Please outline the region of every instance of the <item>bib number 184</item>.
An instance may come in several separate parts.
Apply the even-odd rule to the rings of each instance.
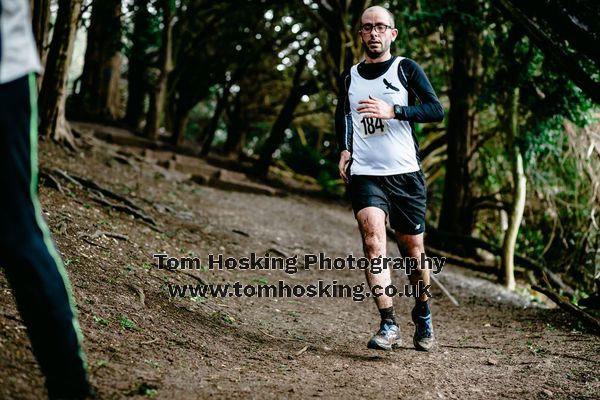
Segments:
[[[378,118],[363,118],[361,122],[363,126],[363,131],[364,137],[375,136],[385,134],[385,128],[382,120]]]

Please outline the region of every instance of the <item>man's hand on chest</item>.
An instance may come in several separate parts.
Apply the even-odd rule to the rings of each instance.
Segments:
[[[360,105],[357,109],[361,116],[365,118],[377,118],[386,120],[395,118],[394,106],[381,99],[369,95],[369,98],[358,102]]]

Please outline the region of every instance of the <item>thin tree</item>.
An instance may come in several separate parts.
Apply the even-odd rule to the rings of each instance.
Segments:
[[[50,0],[31,0],[32,14],[32,27],[38,50],[38,51],[42,64],[46,63],[49,27],[50,7]]]
[[[303,81],[301,78],[307,64],[306,57],[301,57],[296,67],[296,70],[292,82],[292,87],[284,104],[280,111],[267,139],[265,143],[261,148],[260,157],[255,166],[255,173],[259,176],[266,177],[273,158],[273,154],[282,143],[285,137],[285,131],[292,121],[294,112],[301,100],[302,96],[311,94],[317,91],[317,86],[314,79],[310,79]]]
[[[502,261],[503,279],[504,283],[508,289],[514,290],[515,286],[514,267],[514,261],[515,247],[519,229],[523,216],[526,198],[526,178],[524,172],[523,159],[516,141],[516,137],[518,133],[518,122],[519,88],[515,87],[512,92],[508,102],[507,147],[510,158],[513,184],[512,193],[512,202],[509,216],[508,227],[505,233],[502,251]]]
[[[318,7],[314,9],[301,0],[297,0],[305,9],[316,25],[324,28],[327,33],[327,39],[325,45],[328,49],[322,54],[328,67],[326,71],[330,87],[337,90],[338,78],[343,71],[349,68],[358,61],[362,53],[362,44],[357,35],[363,10],[371,5],[371,0],[314,0]]]
[[[212,143],[216,135],[216,132],[218,128],[218,124],[224,111],[228,106],[230,94],[229,93],[230,85],[226,85],[217,92],[216,106],[215,110],[211,118],[202,135],[200,156],[204,157],[207,156],[210,151]]]
[[[67,85],[68,69],[71,61],[77,24],[80,15],[82,0],[59,0],[57,16],[53,31],[52,40],[49,50],[45,71],[39,98],[40,135],[52,138],[57,141],[66,143],[74,148],[74,139],[69,125],[65,117],[65,106]]]
[[[173,69],[172,57],[173,37],[173,26],[176,7],[175,0],[161,0],[160,2],[163,13],[163,30],[161,47],[159,63],[160,73],[152,91],[150,93],[150,102],[145,129],[144,130],[145,136],[153,140],[157,140],[160,122],[160,118],[163,112],[165,99],[167,88],[168,77]]]

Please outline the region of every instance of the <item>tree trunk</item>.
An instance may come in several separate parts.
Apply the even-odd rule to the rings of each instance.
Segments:
[[[466,235],[471,235],[474,220],[473,210],[470,206],[471,197],[470,188],[469,154],[474,130],[472,114],[477,87],[477,78],[480,61],[480,49],[479,32],[469,18],[478,14],[479,6],[479,0],[459,0],[457,4],[458,18],[455,29],[453,49],[453,68],[451,76],[450,106],[447,139],[447,151],[446,170],[442,206],[439,224],[439,229],[448,232]]]
[[[173,130],[172,135],[170,140],[172,144],[178,145],[182,145],[183,141],[184,141],[187,125],[189,118],[189,110],[185,112],[176,112],[173,116]]]
[[[173,19],[175,12],[175,0],[162,0],[161,4],[163,9],[163,28],[161,49],[160,62],[160,73],[156,83],[150,94],[150,102],[145,129],[145,136],[153,140],[157,140],[160,121],[160,117],[163,112],[167,86],[168,78],[173,68],[172,63]]]
[[[134,32],[132,38],[132,47],[128,62],[128,92],[125,122],[135,131],[139,130],[144,114],[144,101],[148,92],[147,72],[148,72],[147,50],[149,46],[150,24],[150,14],[148,10],[149,0],[135,0],[134,7]]]
[[[92,4],[92,12],[90,25],[88,33],[84,68],[81,79],[81,87],[78,98],[76,114],[87,119],[113,121],[119,120],[120,108],[120,93],[119,86],[121,74],[121,0],[94,0]]]
[[[519,229],[522,219],[525,206],[526,194],[526,178],[524,174],[523,160],[515,140],[518,130],[518,117],[519,89],[517,86],[513,91],[508,113],[509,119],[507,134],[507,144],[511,160],[513,181],[514,185],[513,190],[513,198],[511,210],[509,217],[508,228],[505,233],[502,252],[502,266],[504,283],[508,289],[514,290],[515,286],[514,269],[514,261],[515,247]]]
[[[351,67],[354,63],[358,61],[362,52],[362,45],[360,40],[357,35],[360,24],[360,18],[364,10],[371,5],[371,0],[315,0],[319,6],[318,11],[314,11],[310,6],[305,4],[313,15],[317,23],[324,27],[327,32],[327,51],[322,53],[328,66],[327,70],[330,83],[330,87],[337,89],[338,79],[339,75],[346,69]],[[350,26],[347,25],[350,20]]]
[[[202,148],[200,155],[204,157],[208,155],[218,127],[218,123],[224,110],[227,106],[229,97],[229,87],[226,85],[223,89],[223,93],[220,95],[218,95],[216,108],[212,117],[208,125],[203,133],[202,140],[201,144]]]
[[[48,35],[49,29],[50,5],[50,0],[31,0],[32,12],[32,27],[40,59],[43,66],[46,63]]]
[[[59,142],[65,142],[74,147],[73,135],[65,118],[64,106],[66,98],[66,90],[68,71],[71,60],[77,23],[80,16],[82,0],[58,0],[58,10],[52,40],[49,50],[47,63],[39,99],[40,135],[50,137]]]
[[[259,159],[255,167],[256,175],[263,177],[267,176],[269,167],[272,162],[274,152],[282,143],[285,137],[285,130],[290,124],[293,118],[293,113],[300,101],[302,94],[298,88],[293,88],[285,102],[276,120],[266,141],[261,150]]]
[[[239,159],[245,139],[245,131],[242,126],[243,122],[241,112],[241,99],[239,93],[235,98],[233,108],[228,114],[229,123],[227,127],[227,137],[223,149],[223,155],[229,158],[237,158]]]
[[[312,79],[304,83],[300,84],[300,77],[306,66],[306,58],[301,58],[297,67],[290,92],[277,118],[265,143],[262,147],[259,159],[255,166],[255,172],[258,176],[265,177],[268,175],[268,170],[273,158],[273,154],[277,148],[281,145],[285,138],[285,129],[289,126],[293,119],[294,112],[300,102],[303,95],[312,93],[317,90],[315,82]]]

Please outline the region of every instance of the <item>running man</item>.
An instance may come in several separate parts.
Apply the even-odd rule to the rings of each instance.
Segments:
[[[390,47],[399,32],[394,27],[394,17],[389,10],[379,6],[366,8],[361,17],[360,36],[365,53],[365,60],[342,73],[336,113],[336,131],[341,152],[339,163],[339,174],[349,186],[354,213],[361,233],[365,256],[371,259],[386,255],[386,216],[394,232],[402,257],[413,257],[420,261],[424,248],[423,234],[425,230],[426,196],[426,184],[420,163],[418,142],[414,130],[414,122],[437,122],[443,119],[444,111],[424,72],[414,60],[391,55]],[[401,343],[399,327],[395,318],[392,298],[383,294],[374,300],[381,316],[380,330],[368,342],[368,349],[389,350]],[[416,350],[429,351],[435,343],[427,293],[422,293],[417,299],[411,314],[415,327],[413,342]],[[371,290],[377,285],[383,288],[392,284],[390,270],[385,268],[381,273],[373,273],[367,270],[366,277]],[[409,276],[411,284],[417,285],[420,280],[429,285],[429,271],[420,267]]]
[[[90,391],[86,370],[85,358],[81,346],[81,334],[76,316],[68,278],[61,259],[53,243],[43,217],[37,194],[38,165],[37,160],[37,127],[36,80],[34,72],[39,72],[41,68],[32,32],[29,7],[29,0],[0,0],[0,187],[3,191],[0,197],[0,267],[4,269],[29,336],[34,353],[46,378],[46,385],[50,399],[84,399]]]

